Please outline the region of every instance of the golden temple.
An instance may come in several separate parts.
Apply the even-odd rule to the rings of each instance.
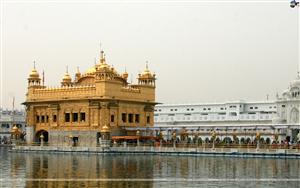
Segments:
[[[114,67],[107,64],[105,56],[103,51],[101,51],[99,62],[85,73],[80,73],[78,68],[73,81],[67,69],[60,86],[55,88],[45,86],[41,81],[40,76],[35,66],[29,75],[28,82],[28,91],[26,95],[26,101],[23,103],[26,107],[26,120],[27,124],[26,131],[26,138],[28,143],[40,141],[40,136],[43,135],[44,141],[50,144],[68,144],[71,138],[77,145],[86,146],[91,146],[98,143],[103,129],[110,132],[112,136],[120,136],[133,134],[126,130],[127,127],[153,127],[153,122],[155,99],[155,85],[156,75],[150,72],[147,64],[145,71],[138,75],[138,84],[131,84],[127,81],[128,77],[128,73],[119,74]]]

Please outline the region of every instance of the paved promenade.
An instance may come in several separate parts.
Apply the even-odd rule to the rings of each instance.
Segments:
[[[244,157],[278,157],[295,158],[300,159],[300,149],[265,149],[243,148],[218,148],[214,149],[210,148],[183,148],[163,147],[143,146],[139,146],[131,147],[133,146],[119,147],[82,147],[60,146],[13,146],[11,152],[31,152],[68,153],[77,153],[100,154],[149,154],[162,155],[197,156],[201,156],[205,155],[218,156]]]

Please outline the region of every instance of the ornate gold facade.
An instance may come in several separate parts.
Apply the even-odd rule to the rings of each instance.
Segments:
[[[107,125],[113,135],[124,135],[128,134],[125,130],[126,127],[153,127],[153,114],[155,103],[155,75],[150,72],[147,65],[144,72],[138,75],[138,84],[129,84],[127,80],[128,78],[128,73],[119,74],[114,68],[106,63],[104,53],[102,50],[99,62],[85,73],[80,73],[78,70],[73,81],[67,70],[62,80],[60,87],[53,88],[47,87],[41,84],[41,79],[35,67],[30,74],[28,80],[28,93],[25,101],[27,116],[27,142],[38,141],[41,134],[45,136],[45,141],[49,140],[50,144],[66,144],[70,138],[76,138],[76,142],[80,145],[94,145],[97,141],[102,127]]]

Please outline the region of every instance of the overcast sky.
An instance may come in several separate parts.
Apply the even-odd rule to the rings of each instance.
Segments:
[[[126,68],[135,83],[137,74],[145,68],[145,61],[149,61],[149,68],[157,74],[157,101],[164,103],[222,102],[230,100],[241,100],[260,101],[265,100],[268,93],[273,100],[277,92],[281,93],[296,76],[298,68],[298,57],[299,53],[298,38],[299,9],[290,9],[288,1],[263,3],[253,2],[246,3],[229,1],[219,2],[169,2],[139,3],[135,2],[115,3],[56,3],[11,3],[7,1],[2,4],[2,49],[1,102],[3,107],[11,108],[13,95],[15,96],[17,108],[21,108],[21,103],[25,101],[25,95],[27,88],[27,78],[33,66],[33,60],[37,62],[36,66],[40,74],[45,70],[45,85],[59,86],[67,64],[73,77],[78,65],[82,73],[94,65],[94,58],[99,58],[99,43],[101,42],[109,64],[113,64],[120,73]]]

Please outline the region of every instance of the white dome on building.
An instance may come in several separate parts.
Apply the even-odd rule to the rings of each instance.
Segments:
[[[283,91],[282,95],[285,99],[286,98],[290,96],[290,91],[291,90],[287,89]]]
[[[297,77],[297,78],[291,82],[291,88],[295,87],[300,88],[300,80],[299,71]]]

